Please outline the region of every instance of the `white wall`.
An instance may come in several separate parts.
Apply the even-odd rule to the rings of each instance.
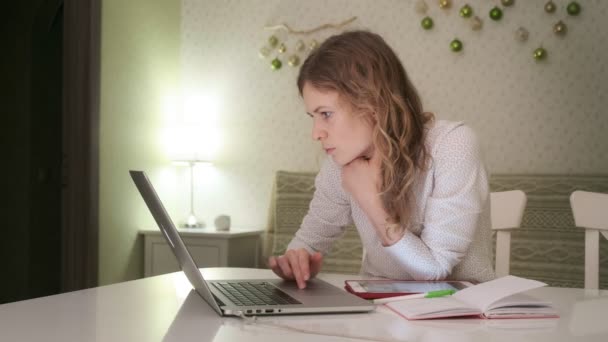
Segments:
[[[544,0],[517,1],[515,6],[507,9],[501,23],[490,22],[487,15],[492,3],[485,0],[470,0],[469,4],[484,18],[484,28],[478,32],[472,31],[457,13],[457,6],[448,12],[441,11],[433,0],[427,0],[436,28],[428,33],[420,28],[421,15],[414,10],[414,1],[315,0],[309,1],[270,1],[182,0],[182,80],[185,88],[204,93],[215,92],[219,103],[219,130],[223,138],[217,157],[214,176],[205,176],[200,171],[196,199],[196,211],[209,222],[220,213],[231,214],[235,225],[265,226],[273,177],[276,170],[317,170],[322,155],[310,138],[310,121],[306,115],[295,85],[297,70],[286,65],[277,73],[269,69],[269,60],[258,59],[257,52],[271,34],[263,26],[284,22],[297,29],[305,29],[358,16],[358,20],[348,28],[366,28],[383,35],[401,57],[410,76],[422,95],[425,109],[435,112],[440,119],[463,120],[476,130],[484,147],[488,166],[492,173],[608,173],[607,104],[608,52],[608,1],[579,1],[584,7],[580,17],[564,19],[569,28],[565,39],[558,39],[551,34],[552,23],[565,17],[565,7],[551,17],[543,11]],[[542,41],[550,56],[545,62],[537,63],[532,59],[532,51]],[[514,32],[521,24],[530,30],[530,39],[525,44],[515,41]],[[449,41],[457,35],[466,45],[462,53],[454,54],[448,50]],[[184,192],[183,201],[177,196],[175,216],[183,217],[187,214],[188,196]],[[188,180],[185,176],[176,191],[186,191]],[[329,30],[313,36],[320,40],[335,31]]]

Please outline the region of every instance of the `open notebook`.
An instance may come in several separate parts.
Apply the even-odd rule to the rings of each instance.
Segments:
[[[483,318],[533,318],[558,317],[558,313],[552,304],[521,293],[539,287],[546,286],[546,284],[538,281],[512,276],[506,276],[501,278],[466,288],[449,297],[412,299],[386,303],[387,307],[409,320],[441,318],[467,316],[477,316]]]

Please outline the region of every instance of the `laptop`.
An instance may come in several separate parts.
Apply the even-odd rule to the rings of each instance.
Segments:
[[[210,281],[205,280],[195,263],[147,176],[144,171],[129,171],[134,182],[177,260],[180,267],[198,294],[221,316],[305,314],[367,312],[372,310],[376,307],[369,302],[316,278],[309,280],[306,289],[299,289],[294,281],[285,281],[279,278],[267,279],[214,280]]]

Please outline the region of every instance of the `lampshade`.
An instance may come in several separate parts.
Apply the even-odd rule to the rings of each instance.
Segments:
[[[210,127],[193,125],[191,126],[178,126],[169,129],[166,141],[167,153],[170,160],[180,162],[196,162],[209,163],[215,159],[219,143],[219,133]]]

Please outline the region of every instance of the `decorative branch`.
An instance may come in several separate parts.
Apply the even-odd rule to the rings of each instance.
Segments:
[[[315,28],[307,30],[295,30],[291,28],[288,24],[284,23],[278,24],[280,25],[268,26],[264,27],[264,29],[269,30],[282,30],[280,29],[286,30],[289,34],[302,35],[307,35],[319,31],[329,28],[334,28],[338,29],[343,27],[349,24],[358,18],[355,16],[349,19],[339,23],[335,24],[324,24]]]

